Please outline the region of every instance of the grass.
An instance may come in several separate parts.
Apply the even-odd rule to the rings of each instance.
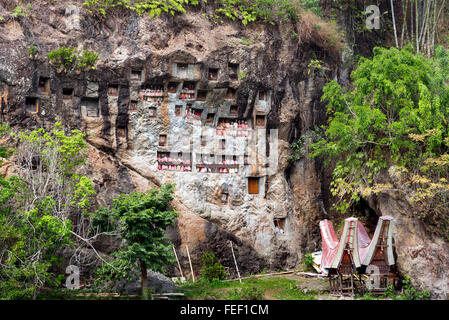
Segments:
[[[298,281],[279,277],[271,277],[269,278],[255,278],[242,280],[242,284],[238,281],[231,282],[217,281],[209,282],[201,280],[195,283],[188,282],[182,286],[182,291],[187,299],[201,299],[231,300],[240,299],[245,300],[258,299],[281,300],[314,300],[318,292],[313,290],[306,293],[297,287]]]
[[[86,289],[71,290],[64,288],[60,288],[54,289],[43,290],[39,292],[36,298],[38,300],[140,300],[140,297],[123,295],[117,296],[106,296],[102,295],[99,291]]]

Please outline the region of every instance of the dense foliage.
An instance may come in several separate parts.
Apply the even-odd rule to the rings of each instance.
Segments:
[[[234,20],[239,20],[245,25],[254,21],[262,21],[270,23],[280,20],[290,19],[297,20],[302,4],[316,13],[320,15],[320,9],[316,0],[306,0],[302,1],[298,0],[217,0],[214,11],[209,17],[218,21],[224,17]],[[161,14],[166,13],[173,15],[186,12],[188,6],[197,6],[203,3],[207,3],[207,0],[172,0],[168,1],[162,0],[86,0],[84,5],[91,13],[101,17],[106,17],[108,11],[117,7],[122,7],[136,12],[140,14],[148,13],[152,18]]]
[[[218,280],[222,280],[226,277],[226,272],[224,267],[217,259],[214,254],[210,252],[207,252],[202,255],[201,260],[202,267],[201,272],[201,276],[207,280],[209,281]]]
[[[343,211],[352,203],[371,194],[383,191],[400,191],[418,210],[417,216],[427,221],[437,231],[448,237],[449,225],[448,221],[449,213],[446,204],[449,197],[449,138],[448,134],[449,104],[449,54],[443,47],[437,47],[435,56],[430,59],[414,53],[410,46],[401,50],[378,48],[374,48],[374,57],[370,59],[362,58],[357,69],[352,72],[353,89],[345,90],[335,81],[328,83],[323,90],[322,100],[326,102],[329,119],[324,138],[313,145],[313,155],[326,157],[327,161],[335,160],[331,190],[334,196],[338,197],[337,208]]]
[[[114,200],[111,210],[100,208],[95,216],[95,226],[108,230],[116,229],[125,243],[120,249],[112,254],[113,261],[104,264],[97,272],[101,282],[113,285],[121,279],[130,278],[135,270],[140,270],[142,285],[142,292],[145,297],[147,284],[146,280],[147,270],[163,272],[167,266],[174,262],[172,247],[165,235],[166,229],[174,224],[177,214],[170,207],[173,196],[174,185],[167,184],[158,189],[153,189],[145,193],[134,192],[129,194],[123,194]]]
[[[90,197],[94,194],[92,182],[78,172],[84,163],[86,145],[83,139],[84,135],[78,130],[74,130],[69,134],[65,133],[60,123],[56,123],[55,129],[47,133],[44,129],[21,132],[15,135],[18,144],[14,152],[14,162],[17,169],[15,177],[0,177],[0,299],[14,299],[35,297],[39,290],[44,287],[58,287],[63,276],[49,270],[58,265],[57,250],[66,245],[73,246],[72,235],[76,234],[80,224],[88,226],[88,221],[82,217],[89,205]],[[2,157],[9,156],[9,150],[2,147],[0,151]],[[1,133],[6,133],[4,128]]]
[[[48,58],[50,62],[58,68],[63,68],[66,72],[74,68],[81,71],[85,71],[91,69],[95,69],[94,66],[99,57],[99,54],[93,51],[85,50],[79,51],[72,47],[67,47],[63,46],[59,48],[52,51],[48,54]]]

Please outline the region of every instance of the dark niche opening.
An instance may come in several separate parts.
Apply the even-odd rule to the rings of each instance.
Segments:
[[[156,107],[149,107],[149,117],[152,118],[156,118],[157,114],[157,110]]]
[[[228,66],[228,70],[229,76],[232,81],[238,80],[238,74],[239,64],[231,63],[229,63]]]
[[[235,99],[236,91],[236,89],[232,88],[228,88],[227,91],[225,98],[229,100],[234,99]]]
[[[159,135],[159,146],[167,146],[167,135],[163,134]]]
[[[142,78],[143,73],[142,70],[133,69],[131,70],[130,79],[132,81],[142,81],[143,76]]]
[[[207,96],[207,90],[198,90],[197,97],[196,101],[205,101]]]
[[[183,106],[181,105],[176,105],[175,108],[175,116],[180,117],[182,116]]]
[[[209,68],[208,73],[208,80],[211,81],[217,81],[218,77],[218,69],[214,68]]]
[[[72,88],[63,88],[62,90],[62,94],[63,100],[67,101],[68,100],[72,100],[73,96],[74,89]]]
[[[48,94],[50,90],[50,79],[46,77],[40,77],[39,80],[39,84],[38,88],[40,93],[43,93]]]
[[[169,82],[167,88],[169,93],[176,93],[179,85],[179,83],[175,82]]]
[[[39,109],[38,108],[38,99],[34,97],[26,97],[25,104],[26,111],[30,113],[37,113]]]
[[[285,226],[285,218],[274,218],[273,221],[275,228],[275,233],[282,234],[286,233],[285,232],[284,228]]]
[[[212,124],[214,123],[215,113],[209,113],[207,114],[206,123],[208,124]]]
[[[265,125],[265,115],[256,115],[256,117],[255,121],[256,127],[264,127]]]
[[[99,99],[97,98],[83,98],[81,101],[81,106],[84,106],[86,109],[86,113],[87,117],[99,117]]]
[[[238,106],[236,105],[231,105],[230,107],[230,111],[229,115],[232,116],[238,116]]]

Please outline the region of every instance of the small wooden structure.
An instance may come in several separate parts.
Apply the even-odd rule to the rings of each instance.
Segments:
[[[395,283],[396,275],[392,270],[394,263],[392,233],[393,217],[380,217],[372,240],[370,239],[362,223],[355,218],[351,218],[345,219],[345,225],[339,242],[336,236],[332,224],[327,220],[320,221],[320,227],[323,244],[321,267],[328,270],[329,288],[331,294],[344,295],[353,295],[356,291],[363,292],[366,290],[376,293],[383,293],[388,286]],[[361,276],[356,276],[356,274],[366,274],[369,278],[364,281]]]

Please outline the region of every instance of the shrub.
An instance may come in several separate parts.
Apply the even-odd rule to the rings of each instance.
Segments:
[[[14,9],[10,14],[15,18],[27,17],[30,16],[32,8],[31,5],[31,3],[28,3],[26,7],[24,6],[20,6],[20,5],[14,8]]]
[[[342,36],[336,23],[334,22],[326,22],[316,14],[312,12],[306,12],[301,14],[299,28],[299,40],[306,42],[310,42],[314,43],[326,51],[330,53],[335,55],[341,51],[343,46]]]
[[[28,52],[28,53],[31,57],[32,55],[36,54],[37,51],[37,47],[35,45],[31,45],[33,46],[30,46],[30,48]]]
[[[310,253],[306,253],[304,263],[306,267],[306,269],[310,271],[314,271],[313,264],[314,264],[314,260],[312,254]]]
[[[70,48],[63,46],[58,49],[52,51],[48,54],[48,58],[52,64],[53,64],[58,67],[63,67],[67,69],[67,68],[71,67],[76,58],[75,48]]]
[[[201,263],[203,267],[201,271],[201,276],[205,279],[209,281],[218,280],[222,280],[225,278],[226,274],[225,268],[217,260],[214,254],[210,252],[207,252],[201,256]]]
[[[403,283],[403,294],[401,295],[401,299],[408,300],[428,300],[430,299],[430,295],[429,291],[425,290],[421,291],[417,290],[411,286],[410,278],[407,276],[405,276],[402,283]]]
[[[77,66],[80,70],[91,69],[95,69],[94,65],[97,60],[99,56],[99,54],[93,51],[85,50],[83,50],[80,55],[79,59],[78,60]]]
[[[71,48],[63,46],[58,49],[52,51],[48,54],[48,58],[50,62],[58,68],[63,67],[67,71],[75,67],[82,71],[90,69],[94,69],[95,62],[98,60],[99,54],[93,51],[85,50],[81,51],[77,51],[76,48]]]

